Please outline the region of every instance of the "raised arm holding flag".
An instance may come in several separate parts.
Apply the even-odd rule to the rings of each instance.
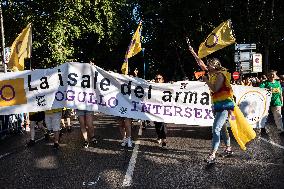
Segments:
[[[198,56],[190,45],[189,40],[187,39],[189,50],[202,70],[208,72],[208,77],[203,75],[203,79],[209,88],[211,92],[211,96],[213,105],[213,110],[215,114],[215,119],[212,128],[213,139],[212,140],[212,150],[207,159],[205,160],[209,163],[215,163],[215,156],[220,144],[220,137],[222,134],[226,147],[224,153],[228,155],[232,153],[230,145],[230,138],[225,123],[228,118],[230,123],[233,134],[241,149],[246,150],[245,144],[251,140],[255,138],[256,134],[243,115],[239,108],[235,103],[233,97],[233,91],[231,85],[230,86],[231,74],[227,70],[227,69],[223,67],[218,59],[214,58],[207,60],[207,65],[200,59],[213,52],[226,46],[231,43],[220,40],[224,38],[220,37],[226,33],[222,28],[221,25],[212,32],[207,38],[205,42],[201,44],[199,50]],[[216,38],[215,45],[208,46],[208,41],[212,33]],[[224,46],[217,46],[221,41]],[[202,48],[205,45],[207,49]],[[215,32],[216,29],[219,32]],[[209,51],[210,48],[214,48],[212,49]]]

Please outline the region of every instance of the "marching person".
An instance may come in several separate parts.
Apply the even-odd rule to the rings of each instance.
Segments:
[[[230,137],[225,123],[228,118],[230,111],[234,109],[233,92],[230,83],[231,78],[231,74],[227,70],[227,69],[223,67],[218,59],[214,58],[207,60],[207,67],[204,62],[200,59],[191,46],[188,47],[190,51],[194,57],[198,64],[203,70],[208,71],[209,79],[207,76],[203,76],[203,79],[211,91],[211,95],[213,104],[213,109],[215,116],[214,122],[212,128],[213,139],[212,140],[212,149],[207,159],[206,158],[207,163],[214,163],[216,158],[216,153],[220,144],[220,134],[224,140],[226,146],[225,150],[225,154],[232,154],[232,150],[230,144]]]
[[[125,118],[119,117],[118,120],[120,133],[123,139],[122,144],[121,142],[121,146],[123,146],[123,147],[127,145],[127,147],[131,148],[132,147],[131,130],[131,124],[132,122],[130,118]]]
[[[93,122],[94,113],[93,111],[83,110],[76,110],[76,115],[77,115],[79,120],[80,126],[84,141],[83,146],[84,148],[88,148],[90,144],[90,143],[95,144],[97,144],[97,141],[95,137],[94,131],[94,127]]]
[[[68,108],[63,108],[62,113],[61,124],[62,122],[62,129],[65,130],[67,129],[68,132],[71,132],[71,123],[72,109]],[[66,128],[65,120],[66,120],[67,126]]]
[[[270,105],[271,112],[273,113],[274,120],[277,127],[280,132],[281,135],[284,135],[284,131],[282,118],[281,109],[283,105],[283,99],[282,88],[280,82],[275,79],[278,79],[277,73],[278,72],[274,70],[270,70],[268,74],[268,80],[262,82],[259,87],[262,88],[266,88],[271,90],[272,94]]]
[[[167,141],[166,140],[166,124],[162,122],[154,122],[155,128],[156,130],[158,143],[162,145],[161,146],[162,148],[166,148]],[[164,78],[161,74],[157,74],[155,78],[155,82],[158,83],[164,83]]]
[[[45,138],[47,141],[49,138],[49,134],[47,129],[44,125],[45,115],[46,114],[42,111],[38,112],[30,112],[28,118],[29,116],[30,130],[30,139],[28,143],[27,144],[28,147],[35,145],[35,127],[37,126],[42,130],[43,130]]]
[[[54,109],[45,111],[45,122],[48,129],[50,131],[52,130],[54,134],[54,143],[53,148],[57,150],[58,149],[59,149],[60,125],[62,113],[62,109],[60,108],[56,109]]]

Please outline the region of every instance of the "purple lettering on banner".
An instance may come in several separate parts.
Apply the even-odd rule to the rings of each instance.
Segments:
[[[140,103],[142,104],[141,111],[141,112],[145,112],[150,113],[150,110],[151,104]],[[147,106],[148,106],[148,107],[147,108]]]
[[[195,117],[198,118],[202,118],[201,114],[202,110],[203,109],[194,108],[195,112]]]
[[[191,114],[192,109],[188,107],[186,108],[185,109],[186,114],[184,116],[188,118],[191,118],[192,116],[192,112]],[[188,116],[188,114],[189,114],[189,115]]]
[[[177,112],[181,118],[182,117],[184,116],[180,113],[182,112],[182,108],[175,106],[174,105],[175,112],[174,116],[177,116]]]
[[[78,95],[78,101],[80,102],[84,102],[86,97],[86,94],[88,93],[84,92],[79,92]],[[84,95],[82,100],[80,100],[80,93],[84,93],[82,94]]]
[[[167,115],[172,116],[172,113],[170,111],[172,107],[173,106],[164,106],[164,114],[162,115]],[[167,109],[168,108],[170,109]],[[168,114],[168,112],[169,112],[169,113]]]
[[[97,104],[97,100],[92,101],[94,100],[93,99],[94,93],[89,93],[90,97],[88,103],[95,104]]]
[[[139,102],[133,101],[132,100],[133,108],[132,107],[131,111],[138,111],[137,106],[138,103],[139,105]]]
[[[74,101],[75,97],[75,92],[71,90],[67,90],[66,93],[66,100],[69,101]],[[69,93],[72,93],[72,95],[69,95]]]
[[[209,117],[209,119],[213,119],[214,118],[210,116],[212,115],[210,115],[212,111],[211,109],[205,109],[206,115],[204,118],[204,119],[208,119],[206,118]]]
[[[155,111],[154,114],[160,114],[159,109],[163,108],[162,107],[161,105],[153,105],[153,109],[156,109],[156,113]]]
[[[112,98],[109,98],[108,102],[108,106],[111,108],[116,108],[114,107],[118,106],[118,100],[114,97],[110,97]],[[113,105],[111,105],[111,100],[113,100]]]
[[[58,101],[62,101],[64,98],[64,93],[60,91],[57,91],[55,95],[55,99]],[[61,96],[61,99],[58,98],[58,94],[62,95]]]
[[[99,95],[100,97],[100,103],[99,101],[98,105],[105,106],[106,106],[106,102],[104,102],[103,98],[104,96],[103,95]]]

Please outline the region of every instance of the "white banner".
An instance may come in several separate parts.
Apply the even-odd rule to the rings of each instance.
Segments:
[[[74,109],[91,110],[111,115],[131,118],[169,123],[206,126],[212,126],[214,118],[211,107],[211,102],[209,90],[204,82],[192,81],[185,81],[173,83],[152,83],[139,78],[135,78],[111,72],[108,72],[96,66],[92,66],[86,63],[76,63],[72,62],[63,64],[53,69],[40,69],[32,71],[26,71],[2,74],[0,84],[0,115],[14,114],[26,112],[34,112],[66,107]],[[233,89],[236,96],[236,102],[240,107],[251,124],[255,127],[263,127],[267,116],[270,100],[270,93],[263,89],[253,87],[233,86]]]

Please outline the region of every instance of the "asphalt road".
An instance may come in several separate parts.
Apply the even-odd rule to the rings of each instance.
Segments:
[[[185,125],[168,124],[168,146],[166,150],[159,147],[156,141],[156,135],[153,125],[145,130],[141,130],[139,123],[135,123],[132,130],[136,146],[130,149],[121,147],[118,126],[114,117],[102,115],[98,115],[95,122],[98,144],[87,149],[82,148],[82,139],[77,120],[73,122],[74,126],[73,131],[62,136],[59,150],[52,149],[52,142],[44,141],[42,132],[38,131],[36,136],[38,140],[35,146],[29,148],[25,146],[29,133],[10,137],[0,141],[0,188],[108,188],[233,188],[284,188],[284,138],[279,136],[275,129],[271,129],[268,136],[261,136],[251,142],[246,153],[240,149],[233,139],[232,144],[235,155],[226,158],[219,156],[215,165],[208,166],[204,161],[210,151],[211,143],[211,128]]]

